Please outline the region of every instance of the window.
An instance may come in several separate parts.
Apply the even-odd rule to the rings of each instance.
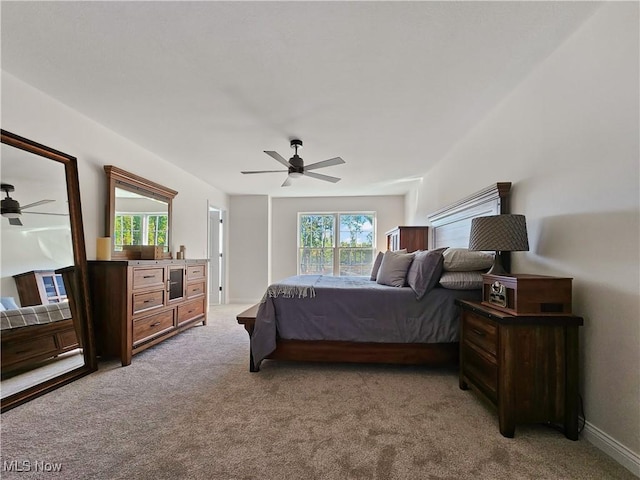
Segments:
[[[149,214],[142,213],[138,214],[116,214],[115,218],[114,235],[114,250],[121,251],[124,245],[155,245],[166,246],[168,217],[166,214]]]
[[[312,274],[350,276],[364,276],[369,275],[373,263],[375,251],[375,213],[309,213],[299,214],[298,229],[299,234],[298,247],[298,271],[299,275]]]

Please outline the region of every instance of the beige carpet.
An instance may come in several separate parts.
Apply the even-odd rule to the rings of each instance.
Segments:
[[[248,373],[248,335],[233,317],[247,306],[213,307],[208,327],[196,327],[134,357],[132,365],[123,368],[116,362],[101,363],[100,371],[2,415],[2,478],[121,479],[461,479],[631,479],[637,478],[585,441],[572,442],[551,428],[536,425],[517,428],[514,440],[499,435],[496,415],[470,392],[460,391],[455,370],[405,367],[264,362],[260,373]],[[36,462],[61,463],[61,472],[35,472]],[[32,472],[15,472],[15,466],[27,466]]]

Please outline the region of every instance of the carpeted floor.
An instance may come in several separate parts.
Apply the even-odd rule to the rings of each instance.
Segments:
[[[498,432],[496,413],[470,393],[459,390],[456,370],[385,366],[302,364],[264,361],[261,373],[248,372],[248,336],[234,318],[246,305],[213,306],[208,327],[196,327],[134,357],[132,365],[123,368],[116,361],[102,363],[98,372],[1,415],[2,478],[121,479],[410,479],[631,479],[637,478],[584,440],[575,442],[565,439],[561,433],[544,426],[517,426],[515,439],[504,439]],[[56,469],[59,463],[60,472],[35,472],[36,468]]]

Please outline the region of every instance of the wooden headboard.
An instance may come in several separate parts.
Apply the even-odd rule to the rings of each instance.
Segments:
[[[434,248],[451,247],[468,248],[471,222],[473,218],[478,217],[508,213],[508,197],[511,187],[511,182],[499,182],[488,187],[437,211],[427,216],[431,226],[431,238],[430,245]]]

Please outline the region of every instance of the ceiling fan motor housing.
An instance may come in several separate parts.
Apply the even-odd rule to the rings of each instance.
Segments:
[[[5,217],[12,218],[18,218],[21,214],[21,210],[19,202],[10,197],[9,192],[15,191],[13,185],[6,184],[2,183],[0,187],[2,191],[6,193],[7,197],[1,201],[1,215]]]

